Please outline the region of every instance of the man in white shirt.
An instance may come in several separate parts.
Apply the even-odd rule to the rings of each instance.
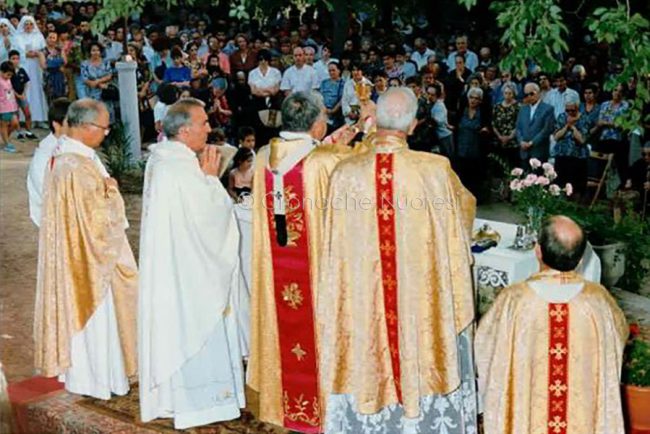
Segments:
[[[319,83],[330,78],[329,76],[328,67],[329,63],[333,61],[338,62],[339,59],[331,58],[331,50],[330,45],[326,44],[322,47],[321,54],[321,58],[314,64],[314,68],[317,72]]]
[[[455,59],[457,55],[463,56],[465,60],[465,65],[470,71],[474,72],[479,64],[478,57],[474,52],[468,50],[468,38],[465,36],[460,36],[456,38],[456,46],[457,50],[450,53],[447,58],[447,65],[450,71],[454,70],[455,66]]]
[[[288,68],[284,73],[280,87],[287,97],[292,93],[299,92],[308,92],[319,89],[320,85],[316,71],[312,66],[306,65],[306,60],[304,50],[302,47],[295,47],[293,53],[294,61],[294,65]]]
[[[417,66],[418,71],[424,67],[427,63],[429,56],[435,55],[435,52],[427,47],[427,43],[425,39],[421,38],[416,38],[414,42],[414,50],[411,56],[411,60],[415,62]]]
[[[580,100],[579,94],[574,90],[567,87],[567,83],[566,76],[562,73],[560,73],[555,76],[556,86],[545,95],[544,102],[552,106],[554,110],[555,119],[561,114],[565,112],[565,102],[568,100]]]
[[[202,102],[191,97],[172,104],[163,121],[164,133],[169,139],[154,145],[146,167],[140,245],[140,295],[138,311],[140,382],[140,409],[143,422],[158,418],[173,418],[175,429],[184,429],[219,421],[238,418],[245,404],[242,353],[247,352],[241,330],[248,327],[248,302],[239,266],[239,234],[231,200],[218,178],[220,158],[216,147],[205,145],[211,128]]]
[[[41,214],[41,208],[43,193],[43,184],[48,164],[59,142],[59,138],[64,134],[64,122],[70,102],[67,98],[58,98],[52,102],[49,109],[48,116],[51,131],[39,144],[34,153],[28,170],[27,185],[29,199],[30,217],[36,226],[40,226]]]

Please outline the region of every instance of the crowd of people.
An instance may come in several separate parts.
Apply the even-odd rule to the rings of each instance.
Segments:
[[[161,123],[167,108],[180,98],[192,96],[206,103],[212,128],[211,142],[225,135],[227,144],[238,140],[240,128],[254,128],[257,146],[265,145],[279,130],[278,110],[283,99],[294,91],[316,90],[322,95],[329,115],[328,132],[346,124],[353,124],[359,117],[359,88],[367,85],[373,102],[391,86],[408,86],[418,95],[418,127],[409,142],[412,149],[443,154],[449,158],[464,183],[481,200],[486,196],[487,155],[494,154],[513,169],[529,156],[555,159],[559,183],[572,183],[579,199],[586,187],[588,158],[591,150],[613,153],[621,185],[629,180],[629,136],[614,123],[631,107],[628,98],[635,96],[636,78],[610,92],[603,91],[604,82],[622,68],[606,47],[593,43],[574,47],[565,58],[561,72],[549,74],[530,61],[526,76],[513,76],[511,71],[499,69],[498,62],[504,51],[492,37],[477,33],[472,41],[460,30],[452,34],[438,34],[434,25],[415,27],[396,23],[392,33],[373,27],[364,28],[362,22],[351,18],[349,36],[342,47],[333,47],[323,19],[304,14],[301,22],[279,15],[262,26],[214,15],[203,9],[179,8],[176,13],[158,17],[155,10],[130,18],[128,25],[116,24],[98,36],[90,30],[90,23],[98,8],[93,4],[45,2],[33,8],[0,9],[0,31],[5,41],[0,46],[0,61],[9,60],[2,75],[10,77],[15,94],[2,101],[2,134],[6,151],[13,152],[11,133],[18,129],[16,138],[31,137],[31,122],[46,122],[48,102],[64,95],[71,100],[88,97],[105,102],[114,121],[119,96],[113,64],[127,56],[138,63],[137,74],[139,108],[143,143],[162,138]],[[18,128],[18,114],[24,119],[25,129]]]

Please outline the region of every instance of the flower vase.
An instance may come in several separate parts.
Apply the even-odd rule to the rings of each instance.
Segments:
[[[544,215],[543,209],[538,207],[530,206],[527,212],[527,232],[536,240],[540,232]]]

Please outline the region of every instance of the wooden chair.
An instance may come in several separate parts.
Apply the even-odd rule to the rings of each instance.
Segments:
[[[611,168],[614,154],[612,153],[603,153],[592,151],[589,156],[588,167],[587,188],[595,188],[596,191],[590,204],[590,209],[594,205],[599,197],[603,187],[606,182],[608,173]]]

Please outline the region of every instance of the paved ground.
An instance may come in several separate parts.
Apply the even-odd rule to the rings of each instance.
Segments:
[[[0,153],[0,357],[9,381],[15,381],[27,378],[33,375],[32,360],[32,325],[36,272],[37,240],[37,230],[29,218],[26,185],[26,175],[30,159],[36,145],[35,141],[15,142],[19,152],[15,154]],[[130,195],[125,197],[128,218],[131,226],[127,233],[137,258],[137,249],[140,220],[141,197]],[[482,206],[478,214],[484,218],[511,222],[516,220],[516,216],[503,204]],[[644,318],[650,321],[650,302],[648,298],[640,297],[630,304],[631,318]],[[40,136],[46,135],[46,131],[40,131]],[[650,285],[646,289],[650,294]]]

